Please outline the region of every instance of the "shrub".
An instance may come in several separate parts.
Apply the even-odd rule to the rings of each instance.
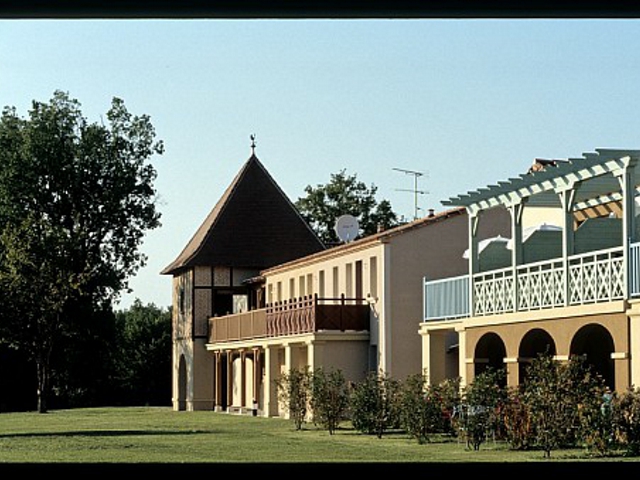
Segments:
[[[441,399],[435,388],[427,386],[426,374],[416,374],[408,377],[402,386],[401,401],[401,412],[402,424],[406,432],[413,437],[417,439],[420,444],[427,443],[430,435],[442,429],[442,406]]]
[[[527,372],[527,378],[523,385],[524,399],[528,407],[536,445],[544,451],[545,457],[550,457],[551,451],[556,448],[575,446],[578,438],[584,436],[584,427],[585,419],[593,409],[593,401],[599,401],[604,387],[601,378],[592,374],[586,364],[584,356],[572,356],[567,363],[556,362],[550,354],[544,353],[533,360]]]
[[[526,450],[533,444],[533,433],[529,411],[519,388],[512,388],[507,390],[507,399],[502,409],[502,422],[504,426],[505,435],[505,439],[512,449],[517,450]]]
[[[618,397],[614,397],[613,406],[613,414],[616,427],[620,440],[626,447],[626,455],[631,456],[635,456],[640,455],[640,390],[632,387]]]
[[[345,419],[349,404],[349,390],[344,376],[340,370],[333,370],[328,373],[321,368],[315,370],[311,378],[311,396],[310,405],[314,423],[328,430],[331,435],[338,427],[340,422]]]
[[[506,391],[501,387],[505,374],[503,369],[497,370],[489,369],[475,377],[474,381],[463,389],[458,419],[458,425],[465,437],[468,447],[478,450],[481,444],[485,442],[488,434],[494,437],[501,431],[501,421],[500,410],[506,399]]]
[[[292,369],[287,373],[283,373],[276,380],[276,385],[278,393],[278,398],[280,402],[288,412],[291,420],[293,421],[296,431],[301,429],[307,415],[310,392],[310,374],[307,369]]]
[[[351,419],[354,428],[363,433],[377,435],[380,439],[384,432],[393,428],[399,428],[401,423],[400,416],[400,382],[392,378],[385,373],[369,372],[363,381],[355,385],[350,398]]]
[[[461,402],[461,381],[460,377],[442,380],[439,384],[431,386],[432,394],[439,400],[441,412],[440,432],[446,434],[453,436],[457,436],[457,429],[455,425],[454,413],[457,407]]]

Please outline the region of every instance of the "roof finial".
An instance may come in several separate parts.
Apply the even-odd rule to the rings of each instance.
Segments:
[[[252,144],[251,142],[252,155],[255,155],[255,146],[256,148],[255,139],[256,135],[255,134],[251,134],[250,137]]]

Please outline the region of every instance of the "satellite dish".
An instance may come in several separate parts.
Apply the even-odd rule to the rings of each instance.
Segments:
[[[354,216],[350,215],[341,215],[336,221],[334,229],[339,239],[344,242],[348,242],[353,241],[358,234],[359,230],[359,226],[358,221]]]

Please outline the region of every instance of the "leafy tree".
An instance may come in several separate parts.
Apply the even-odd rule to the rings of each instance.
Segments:
[[[145,305],[137,298],[130,308],[116,312],[117,339],[116,344],[116,372],[117,382],[126,405],[149,405],[160,406],[170,404],[171,388],[171,309],[162,309],[152,303]]]
[[[314,423],[320,425],[328,430],[332,435],[338,427],[341,421],[345,419],[349,404],[349,388],[343,373],[339,370],[332,370],[328,372],[321,368],[316,369],[311,377],[311,397],[310,402]]]
[[[377,188],[374,184],[368,186],[363,182],[358,180],[356,174],[348,175],[344,169],[339,172],[331,175],[331,180],[326,184],[319,184],[315,187],[308,185],[305,189],[306,197],[299,198],[295,204],[301,214],[316,232],[321,239],[326,245],[340,242],[334,230],[336,220],[342,215],[348,214],[357,218],[362,236],[369,235],[377,232],[379,225],[386,229],[398,225],[397,215],[393,212],[390,202],[385,199],[378,202],[376,198]]]
[[[3,295],[0,305],[0,343],[22,350],[37,367],[38,412],[47,412],[46,400],[50,390],[52,352],[61,339],[74,334],[73,303],[87,301],[98,309],[107,310],[122,291],[128,288],[128,278],[146,263],[146,256],[139,250],[145,231],[159,227],[160,214],[156,211],[155,168],[147,162],[153,155],[163,153],[162,141],[155,141],[155,131],[147,115],[131,116],[121,99],[114,98],[107,114],[107,125],[88,122],[82,115],[79,102],[63,92],[56,91],[49,103],[33,102],[27,118],[19,117],[14,107],[5,107],[0,120],[0,285]]]

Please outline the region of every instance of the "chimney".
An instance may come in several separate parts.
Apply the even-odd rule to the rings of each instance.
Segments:
[[[434,209],[432,208],[430,209],[428,209],[428,217],[434,217]]]
[[[380,233],[384,231],[384,225],[381,223],[380,222],[377,226],[377,233]]]

